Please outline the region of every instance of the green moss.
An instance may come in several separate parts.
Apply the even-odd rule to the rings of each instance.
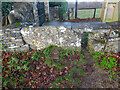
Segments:
[[[73,83],[76,85],[81,84],[81,80],[78,78],[74,78]]]
[[[38,53],[34,52],[36,53],[32,53],[34,54],[31,56],[32,61],[33,60],[39,61],[41,57]]]
[[[78,72],[79,75],[81,75],[85,76],[86,74],[83,70],[75,67],[74,66],[71,70],[71,71],[76,72]]]
[[[17,23],[16,22],[15,27],[20,27],[21,25],[21,23]]]
[[[104,40],[100,42],[102,43],[100,44],[105,44],[105,40]]]
[[[81,61],[77,61],[72,63],[75,65],[77,65],[81,63]]]
[[[56,82],[62,83],[63,79],[62,77],[57,77],[56,80]]]
[[[65,76],[64,77],[67,82],[72,82],[72,78],[68,75],[67,75]]]

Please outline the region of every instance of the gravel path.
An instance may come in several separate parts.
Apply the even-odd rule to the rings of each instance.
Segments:
[[[97,30],[102,29],[109,29],[111,24],[113,25],[117,25],[117,23],[111,23],[97,22],[78,22],[80,23],[72,22],[63,22],[54,21],[45,23],[44,24],[43,26],[51,26],[49,25],[54,26],[65,26],[69,29],[86,29],[84,28],[89,29]]]

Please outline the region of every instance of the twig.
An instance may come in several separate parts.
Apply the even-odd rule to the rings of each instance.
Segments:
[[[107,43],[108,43],[108,40],[110,36],[110,34],[112,30],[113,26],[111,26],[107,39],[104,47],[103,52],[105,51]]]

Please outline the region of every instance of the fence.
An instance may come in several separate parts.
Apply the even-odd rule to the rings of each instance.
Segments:
[[[69,8],[68,11],[68,19],[73,18],[71,19],[75,19],[75,8]],[[92,19],[93,18],[96,18],[96,13],[97,9],[102,9],[100,8],[80,8],[77,10],[94,10],[93,15]],[[79,12],[79,14],[83,14],[81,13]],[[78,13],[77,16],[78,18]],[[89,12],[88,14],[90,14]],[[100,14],[101,14],[101,13],[100,12]],[[100,16],[100,15],[99,14],[99,16]]]

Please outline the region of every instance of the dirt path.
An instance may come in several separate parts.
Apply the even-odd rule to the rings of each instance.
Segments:
[[[85,65],[87,69],[87,70],[84,71],[88,72],[88,75],[87,75],[82,83],[81,88],[118,88],[118,82],[112,79],[108,78],[108,73],[107,72],[103,70],[99,67],[95,65],[95,60],[93,60],[91,55],[89,55],[89,53],[87,49],[82,50],[84,51],[85,59],[89,62]]]

